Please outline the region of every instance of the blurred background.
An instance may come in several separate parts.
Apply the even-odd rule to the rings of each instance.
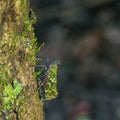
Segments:
[[[30,0],[30,5],[34,11],[37,17],[37,22],[34,26],[36,35],[38,39],[38,46],[40,46],[44,41],[45,45],[38,54],[40,56],[47,57],[52,60],[59,59],[61,63],[59,67],[58,80],[58,90],[59,94],[57,98],[51,101],[47,101],[44,106],[45,116],[45,120],[120,120],[120,0]]]

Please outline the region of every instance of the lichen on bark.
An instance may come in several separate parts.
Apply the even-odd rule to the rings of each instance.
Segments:
[[[29,2],[26,0],[1,0],[0,3],[0,120],[5,119],[6,115],[8,119],[13,120],[42,120],[42,106],[38,96],[37,89],[36,81],[34,75],[33,76],[34,70],[35,62],[36,44],[36,39],[34,33],[34,31],[32,25],[35,20],[35,17],[31,17],[31,13],[33,15],[33,11],[31,12],[31,10],[29,6]],[[14,108],[10,111],[5,111],[3,105],[4,98],[3,93],[5,86],[9,84],[13,87],[14,87],[14,83],[12,82],[16,79],[22,86],[22,90],[15,100],[14,104]]]

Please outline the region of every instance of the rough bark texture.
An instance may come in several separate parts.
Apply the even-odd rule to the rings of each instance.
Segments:
[[[29,7],[29,2],[25,0],[0,0],[0,120],[8,119],[11,120],[41,120],[43,119],[42,114],[42,105],[39,99],[37,92],[37,87],[34,75],[32,74],[34,73],[35,59],[36,46],[34,33],[32,25],[34,21],[33,13]],[[16,98],[12,104],[10,103],[11,108],[8,110],[4,109],[4,107],[3,103],[4,99],[3,92],[5,88],[5,85],[8,84],[12,85],[14,89],[13,81],[14,79],[18,80],[18,81],[22,86],[22,90]]]

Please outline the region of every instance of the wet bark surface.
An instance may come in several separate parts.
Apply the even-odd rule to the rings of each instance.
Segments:
[[[36,43],[34,32],[32,25],[34,20],[31,16],[31,12],[29,6],[29,2],[25,0],[0,0],[0,120],[6,120],[4,119],[15,120],[41,120],[43,119],[42,114],[42,105],[39,98],[37,91],[37,86],[35,78],[33,74],[34,74],[35,59],[36,45],[35,41]],[[14,88],[13,82],[15,78],[16,79],[22,87],[22,91],[18,94],[14,100],[14,104],[10,105],[10,106],[9,110],[4,109],[3,101],[4,101],[3,91],[4,91],[6,85],[9,84]]]

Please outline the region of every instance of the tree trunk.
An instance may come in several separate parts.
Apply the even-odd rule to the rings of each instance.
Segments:
[[[43,119],[42,114],[42,105],[37,92],[37,85],[34,74],[35,61],[36,45],[36,41],[32,25],[34,21],[34,16],[32,11],[29,7],[29,2],[26,0],[0,0],[0,120],[7,120],[5,119],[12,120],[41,120]]]

